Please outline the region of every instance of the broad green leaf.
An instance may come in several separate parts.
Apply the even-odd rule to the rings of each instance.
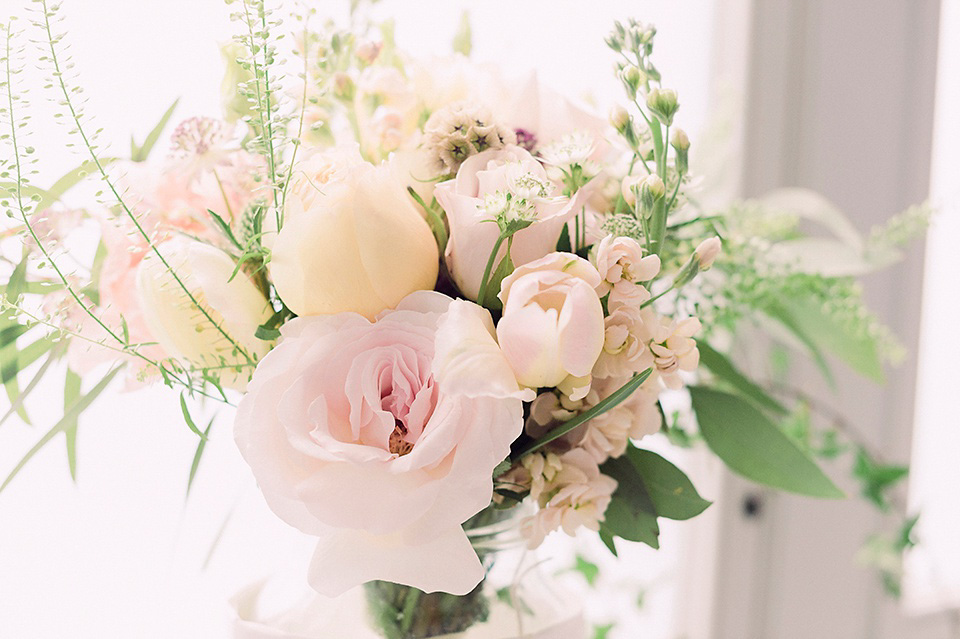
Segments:
[[[65,424],[64,429],[68,462],[71,478],[75,483],[77,479],[76,439],[77,435],[79,414],[71,416],[71,421]],[[65,414],[76,401],[80,394],[81,388],[81,377],[68,368],[66,372],[64,388],[64,408]]]
[[[52,349],[54,345],[52,337],[45,336],[28,345],[19,351],[14,341],[0,349],[0,360],[2,364],[0,368],[0,382],[6,385],[10,380],[15,380],[18,373],[26,368]]]
[[[605,534],[608,538],[619,537],[625,540],[644,543],[655,549],[659,549],[659,527],[655,516],[647,512],[633,509],[625,499],[615,496],[610,503],[605,513],[604,520],[600,525],[601,537]]]
[[[68,191],[79,183],[86,177],[91,174],[98,172],[96,165],[90,160],[85,160],[80,166],[70,171],[57,180],[54,184],[41,195],[41,199],[36,204],[36,211],[42,211],[58,201]],[[117,162],[120,158],[99,158],[101,166],[105,167],[110,164]]]
[[[511,455],[511,459],[516,460],[534,451],[559,438],[586,422],[610,410],[626,399],[641,385],[647,380],[653,369],[648,369],[635,375],[626,383],[590,409],[574,417],[553,429],[541,437],[525,445]]]
[[[656,508],[639,473],[630,460],[624,457],[606,461],[601,468],[602,473],[618,481],[618,487],[605,514],[604,520],[601,524],[601,530],[630,541],[642,542],[654,548],[659,548],[659,531]]]
[[[694,410],[703,436],[709,447],[735,472],[753,481],[783,490],[813,497],[830,498],[841,498],[845,496],[813,461],[767,417],[749,401],[733,394],[703,387],[691,387],[690,391]]]
[[[784,312],[789,315],[794,325],[800,328],[819,349],[835,356],[860,374],[880,384],[884,383],[885,375],[877,343],[867,335],[851,331],[843,322],[839,322],[825,313],[823,309],[809,300],[801,299],[781,300],[780,305]]]
[[[775,414],[785,415],[789,412],[782,404],[772,397],[762,388],[737,369],[727,356],[717,351],[704,341],[698,341],[697,345],[700,355],[700,363],[706,367],[714,376],[728,384],[735,390],[754,401],[760,406]]]
[[[142,162],[146,160],[158,140],[163,130],[173,114],[179,102],[178,97],[165,112],[158,123],[148,134],[142,146],[138,146],[131,138],[131,160],[138,162]]]
[[[874,461],[864,448],[860,447],[857,451],[853,472],[854,476],[861,482],[861,494],[883,511],[889,510],[890,505],[886,495],[888,491],[907,477],[910,469],[906,466],[881,464]]]
[[[80,415],[106,388],[122,367],[117,367],[112,370],[95,385],[89,392],[78,399],[65,414],[23,457],[0,485],[0,493],[4,490],[34,456],[56,435],[61,432],[76,420]]]
[[[835,387],[835,380],[825,357],[820,347],[808,333],[806,328],[793,317],[787,309],[778,304],[772,304],[765,309],[766,314],[777,321],[786,328],[807,348],[812,358],[831,387]]]
[[[188,497],[194,480],[208,439],[209,433],[214,422],[214,418],[211,419],[207,426],[203,432],[197,447],[191,466],[188,478],[187,491],[187,495]]]
[[[702,513],[711,503],[700,496],[686,474],[670,462],[652,451],[636,448],[631,445],[626,455],[639,473],[658,516],[676,520],[687,520]]]

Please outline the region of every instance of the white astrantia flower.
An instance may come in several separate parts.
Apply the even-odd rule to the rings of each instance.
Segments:
[[[540,157],[545,163],[561,168],[568,168],[574,165],[585,167],[590,164],[590,158],[596,147],[596,142],[594,136],[586,131],[579,130],[564,136],[540,149]]]

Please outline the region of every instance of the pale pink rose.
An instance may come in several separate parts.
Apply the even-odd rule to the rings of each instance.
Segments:
[[[569,377],[580,378],[590,375],[604,344],[604,316],[602,306],[595,290],[600,285],[600,275],[590,263],[573,254],[556,252],[519,267],[502,282],[500,298],[503,303],[503,316],[497,327],[498,342],[522,386],[533,388],[559,386]]]
[[[522,400],[515,378],[498,355],[485,310],[429,290],[412,294],[373,323],[354,313],[298,318],[284,325],[282,342],[261,361],[237,412],[235,435],[241,452],[251,466],[270,507],[285,521],[320,539],[309,574],[312,587],[333,597],[363,582],[379,579],[408,585],[427,591],[444,591],[462,595],[476,587],[485,572],[461,525],[492,501],[492,469],[509,454],[510,445],[522,430]]]
[[[434,195],[446,212],[450,228],[450,237],[446,248],[445,261],[454,281],[465,296],[475,300],[478,296],[484,271],[499,234],[499,229],[485,205],[485,197],[500,194],[528,195],[526,183],[544,183],[548,198],[536,198],[534,223],[513,236],[511,255],[514,265],[519,266],[540,258],[554,250],[563,228],[569,219],[581,209],[579,198],[570,199],[553,197],[559,194],[548,178],[544,166],[526,151],[518,147],[508,147],[503,149],[484,151],[465,160],[454,179],[437,185]],[[504,242],[497,257],[496,264],[506,254],[507,246]]]

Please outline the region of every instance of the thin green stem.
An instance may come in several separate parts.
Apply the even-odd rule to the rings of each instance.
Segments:
[[[480,286],[477,301],[482,305],[485,298],[486,292],[489,282],[490,274],[491,274],[496,257],[503,242],[506,238],[502,233],[498,238],[492,250],[485,267]]]
[[[128,207],[107,174],[82,124],[64,80],[50,21],[50,12],[47,6],[47,0],[41,0],[44,17],[44,24],[52,62],[60,90],[64,98],[64,104],[69,110],[76,127],[76,131],[80,136],[103,181],[108,187],[122,209],[133,223],[138,233],[143,237],[152,253],[157,257],[187,298],[227,341],[231,344],[233,348],[249,362],[253,362],[253,359],[234,338],[227,333],[220,324],[214,320],[207,310],[195,297],[161,253],[134,213]]]

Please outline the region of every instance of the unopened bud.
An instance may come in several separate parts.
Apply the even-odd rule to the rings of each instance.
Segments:
[[[347,73],[341,72],[337,72],[333,77],[334,94],[336,98],[343,100],[352,100],[355,92],[355,85],[353,80]]]
[[[356,48],[355,52],[358,59],[367,64],[371,64],[376,60],[380,53],[383,45],[382,43],[367,40],[360,43]]]
[[[700,243],[695,250],[695,256],[698,262],[700,271],[708,270],[712,265],[721,252],[722,244],[720,238],[716,236],[705,240]]]
[[[657,88],[652,90],[648,93],[646,103],[651,112],[666,125],[670,125],[679,106],[676,92],[671,89],[661,89]]]
[[[622,105],[616,105],[611,110],[609,116],[609,123],[619,132],[624,131],[630,122],[630,116],[627,110]]]
[[[678,128],[674,130],[671,136],[671,144],[676,151],[687,151],[690,146],[690,142],[689,138],[683,129]]]
[[[625,86],[628,96],[631,100],[635,98],[640,85],[643,80],[643,75],[638,67],[634,66],[628,66],[622,70],[620,74],[621,79]]]
[[[640,176],[627,176],[622,180],[621,193],[625,202],[628,206],[632,208],[636,206],[637,196],[640,181],[644,178]]]

